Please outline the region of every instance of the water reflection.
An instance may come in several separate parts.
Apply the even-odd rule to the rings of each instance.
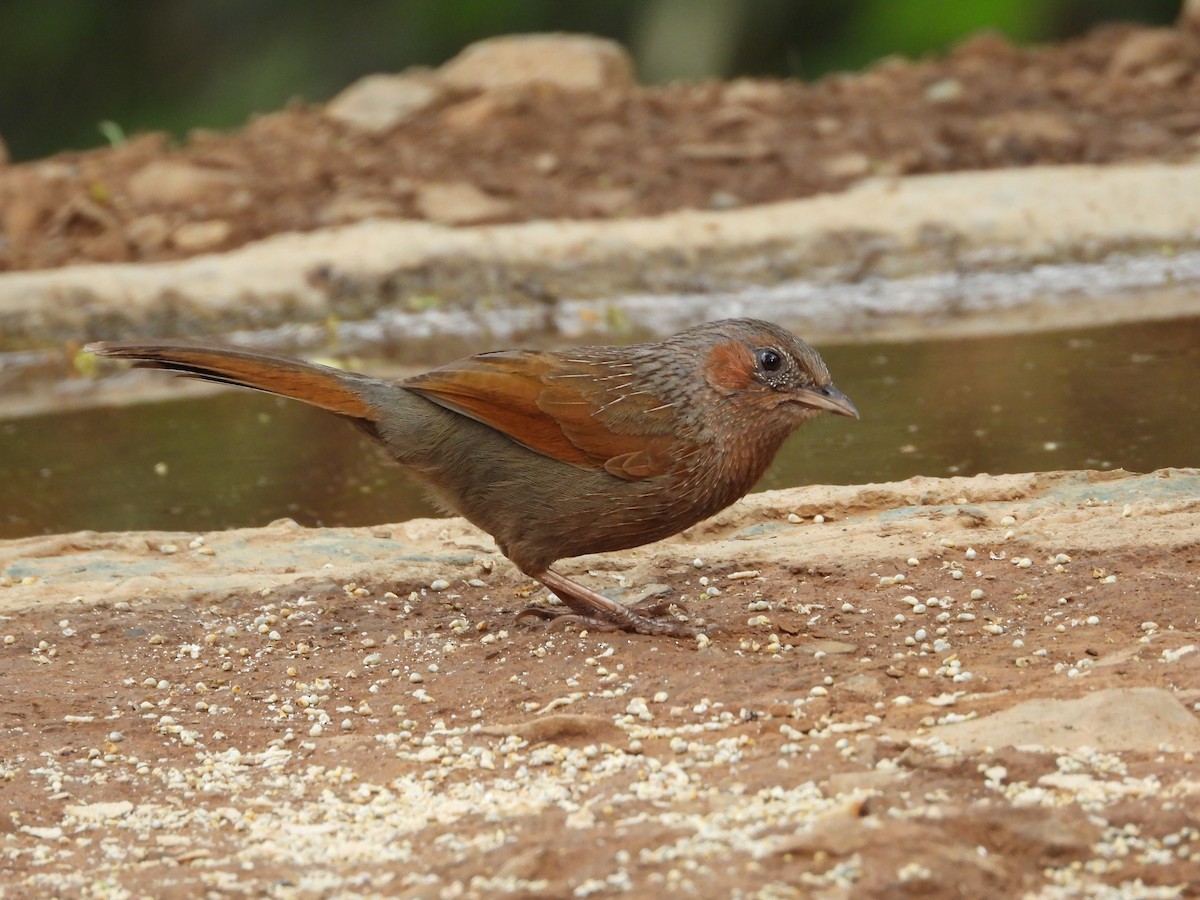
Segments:
[[[1200,318],[1089,330],[922,343],[828,347],[823,352],[838,382],[863,412],[861,423],[827,416],[801,430],[788,444],[760,486],[897,480],[919,474],[942,475],[1117,467],[1143,472],[1165,466],[1200,466]],[[209,398],[16,419],[0,424],[0,538],[77,530],[157,529],[199,531],[265,523],[287,515],[305,524],[366,525],[434,514],[419,489],[352,427],[308,407],[246,391]]]

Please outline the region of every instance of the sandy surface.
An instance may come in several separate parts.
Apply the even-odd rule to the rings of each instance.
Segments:
[[[0,662],[4,683],[0,880],[13,896],[238,893],[273,896],[609,896],[657,892],[707,896],[1117,896],[1193,896],[1200,887],[1200,584],[1200,471],[1168,470],[1151,474],[1061,473],[812,488],[756,495],[680,537],[639,551],[567,562],[563,570],[626,600],[664,589],[728,632],[695,642],[515,625],[511,615],[539,591],[497,554],[489,538],[454,519],[355,530],[306,530],[291,523],[213,534],[74,534],[0,543]]]

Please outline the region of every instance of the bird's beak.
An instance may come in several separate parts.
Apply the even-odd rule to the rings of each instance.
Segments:
[[[821,387],[792,391],[792,399],[802,404],[836,414],[859,419],[860,415],[854,404],[842,391],[831,385]]]

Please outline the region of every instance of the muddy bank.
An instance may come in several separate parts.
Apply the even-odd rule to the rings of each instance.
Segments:
[[[100,265],[0,275],[0,332],[8,351],[93,339],[152,334],[213,334],[299,325],[363,319],[385,311],[394,318],[387,331],[398,343],[458,332],[483,342],[545,332],[602,333],[614,324],[607,311],[621,295],[695,294],[698,305],[710,294],[805,279],[812,288],[917,275],[1026,270],[1038,264],[1100,260],[1118,251],[1162,256],[1162,269],[1149,283],[1187,283],[1196,277],[1189,265],[1173,273],[1171,256],[1198,244],[1200,210],[1178,198],[1200,195],[1200,165],[1067,167],[869,180],[842,194],[724,212],[680,212],[653,219],[600,222],[547,222],[452,229],[428,223],[376,221],[306,234],[281,235],[231,252],[166,263]],[[807,332],[874,334],[968,314],[949,298],[937,306],[877,305],[868,312],[847,297],[844,310],[827,301],[822,318],[797,309]],[[653,326],[653,309],[623,309],[624,328]],[[985,297],[968,305],[976,318],[993,312]],[[779,300],[786,318],[787,292]],[[1170,310],[1189,304],[1172,300]],[[1082,308],[1075,320],[1089,321]]]

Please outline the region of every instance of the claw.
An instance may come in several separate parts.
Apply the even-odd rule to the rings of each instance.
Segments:
[[[628,609],[646,617],[664,617],[669,615],[674,607],[685,617],[690,617],[690,613],[683,602],[668,598],[654,597],[645,599],[629,606]]]
[[[523,608],[515,614],[514,618],[517,622],[526,617],[536,618],[546,621],[551,621],[569,614],[569,610],[557,609],[545,606],[531,605]]]

